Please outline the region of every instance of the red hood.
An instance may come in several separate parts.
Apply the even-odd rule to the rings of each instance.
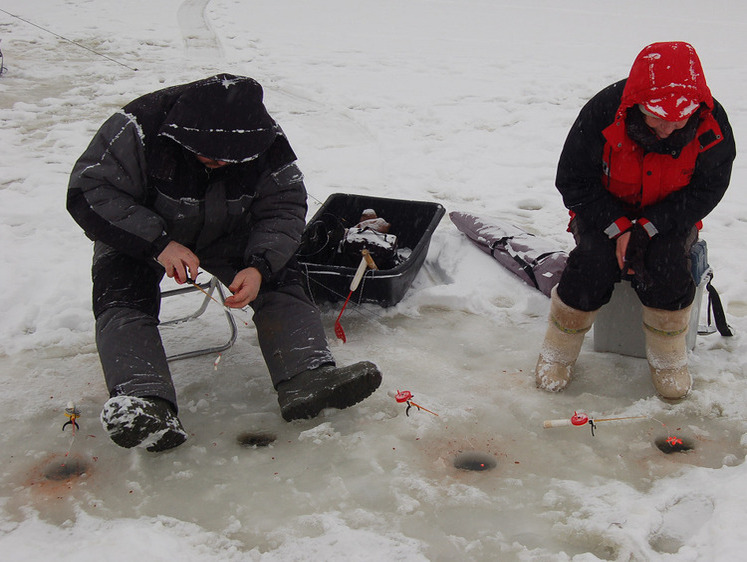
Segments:
[[[653,106],[655,114],[669,120],[678,120],[672,116],[672,110],[687,112],[687,108],[695,104],[705,103],[708,112],[713,109],[713,99],[707,84],[698,55],[690,44],[683,42],[661,42],[649,45],[640,52],[633,64],[622,97],[621,104],[618,110],[617,118],[624,118],[625,110],[634,105],[648,102],[649,110]]]

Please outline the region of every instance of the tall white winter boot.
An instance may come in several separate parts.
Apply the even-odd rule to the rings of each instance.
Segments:
[[[551,306],[547,331],[535,371],[536,383],[537,387],[549,391],[559,391],[564,389],[571,380],[572,370],[581,348],[585,334],[592,326],[597,311],[583,311],[572,308],[561,301],[557,293],[557,286],[551,291]]]
[[[643,307],[643,326],[646,342],[646,353],[654,386],[661,397],[674,400],[683,398],[689,393],[692,387],[692,379],[687,366],[687,353],[686,338],[692,305],[684,309],[673,311]]]

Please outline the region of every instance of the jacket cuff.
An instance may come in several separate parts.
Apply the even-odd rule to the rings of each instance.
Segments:
[[[249,257],[246,266],[247,268],[252,267],[258,270],[262,276],[265,281],[269,280],[272,274],[269,264],[266,259],[262,256],[258,255],[253,255]]]
[[[636,221],[638,225],[640,225],[645,230],[649,237],[649,238],[653,238],[658,233],[658,229],[654,225],[654,224],[647,219],[641,218]]]
[[[628,230],[632,227],[633,223],[626,216],[622,216],[608,226],[603,232],[611,239],[615,239]]]
[[[171,238],[164,231],[153,243],[153,253],[152,257],[157,260],[158,257],[163,251],[166,247],[171,241]]]

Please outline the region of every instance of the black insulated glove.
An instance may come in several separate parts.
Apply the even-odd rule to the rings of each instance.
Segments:
[[[630,239],[629,239],[624,260],[625,269],[623,274],[627,274],[632,269],[635,280],[644,287],[652,284],[652,278],[646,269],[645,258],[647,249],[650,238],[644,227],[636,222],[630,230]]]

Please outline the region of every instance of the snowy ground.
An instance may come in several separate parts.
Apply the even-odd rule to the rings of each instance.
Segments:
[[[89,274],[91,245],[64,211],[67,174],[100,123],[122,104],[146,92],[224,71],[253,76],[266,87],[266,105],[286,130],[306,175],[312,213],[330,193],[343,192],[439,202],[448,209],[498,216],[570,250],[565,213],[553,184],[555,165],[567,130],[586,99],[625,74],[642,46],[660,40],[689,40],[700,53],[713,94],[726,106],[740,146],[746,126],[747,7],[724,1],[602,2],[395,0],[243,2],[239,0],[25,1],[5,0],[0,8],[0,44],[8,70],[0,79],[0,235],[2,258],[0,308],[0,549],[9,560],[579,560],[737,560],[747,546],[746,383],[742,359],[747,351],[747,293],[745,163],[737,158],[730,192],[705,224],[710,262],[736,337],[700,337],[690,362],[696,385],[691,398],[675,406],[654,398],[645,360],[595,352],[588,337],[573,385],[560,396],[536,391],[531,373],[544,331],[549,302],[477,251],[445,217],[433,237],[428,260],[405,299],[395,308],[348,308],[343,320],[349,343],[330,342],[340,363],[374,359],[386,374],[381,391],[357,407],[290,424],[283,423],[251,328],[240,326],[240,339],[214,370],[212,356],[173,363],[184,423],[193,436],[184,446],[162,455],[119,449],[102,433],[97,417],[106,396],[93,341]],[[226,325],[215,305],[197,323],[163,330],[170,351],[221,340]],[[596,438],[586,428],[542,429],[542,420],[570,417],[576,409],[597,417],[648,416],[638,420],[600,424]],[[453,459],[465,450],[490,454],[498,465],[485,473],[456,470]],[[674,431],[696,444],[690,453],[664,455],[653,441]],[[412,390],[417,402],[439,414],[405,410],[387,393],[399,389]],[[82,408],[80,432],[60,431],[68,400]],[[269,447],[243,448],[237,440],[247,433],[269,433],[277,439]],[[78,462],[86,472],[78,478],[54,480],[51,469]],[[178,298],[167,300],[164,314],[177,313],[192,305]],[[339,304],[324,309],[330,337]]]

